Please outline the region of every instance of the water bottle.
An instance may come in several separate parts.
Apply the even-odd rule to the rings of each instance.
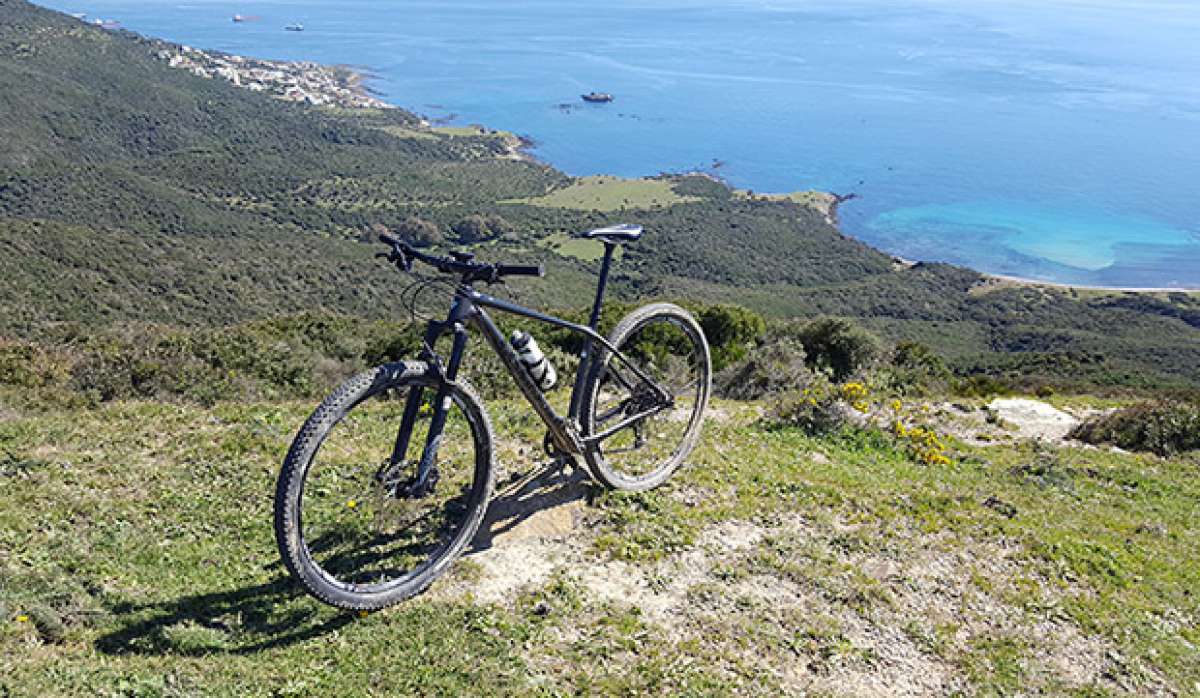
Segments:
[[[534,382],[541,390],[546,391],[551,389],[555,386],[557,379],[557,373],[538,345],[536,341],[529,333],[522,331],[514,331],[510,339],[510,343],[521,361],[525,366]]]

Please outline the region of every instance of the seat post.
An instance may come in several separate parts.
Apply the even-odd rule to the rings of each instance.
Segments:
[[[589,325],[593,330],[597,329],[603,303],[603,297],[605,292],[612,259],[616,244],[604,239],[605,250],[602,260],[595,299],[589,320]]]
[[[582,408],[581,402],[583,385],[591,371],[593,344],[592,339],[584,336],[582,348],[579,356],[580,360],[571,396],[568,414],[570,419],[579,420]],[[613,254],[616,244],[604,239],[605,250],[600,269],[596,294],[588,325],[592,330],[597,330]]]

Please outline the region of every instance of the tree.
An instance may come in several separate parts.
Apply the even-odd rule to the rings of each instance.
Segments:
[[[398,235],[417,247],[424,247],[439,244],[444,240],[442,232],[435,223],[415,216],[409,216],[394,230]]]
[[[485,241],[489,236],[489,229],[485,218],[477,214],[474,214],[462,219],[455,223],[452,227],[452,229],[460,243],[471,243]]]
[[[880,357],[881,345],[878,338],[851,320],[840,318],[822,318],[809,323],[799,330],[797,337],[803,346],[810,365],[818,369],[829,369],[834,380],[841,381],[868,367]]]
[[[515,231],[515,227],[501,216],[494,214],[484,216],[473,214],[455,223],[452,228],[459,242],[469,244],[489,240],[504,235],[510,234]]]

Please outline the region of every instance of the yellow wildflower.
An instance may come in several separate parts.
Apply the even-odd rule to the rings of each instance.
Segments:
[[[842,394],[848,399],[855,400],[865,398],[868,392],[867,388],[862,383],[854,382],[850,382],[842,386]]]
[[[22,614],[17,616],[15,620],[19,623],[29,622],[29,618],[26,614]]]
[[[349,500],[345,503],[347,507],[352,509],[357,507],[357,501],[355,500]]]

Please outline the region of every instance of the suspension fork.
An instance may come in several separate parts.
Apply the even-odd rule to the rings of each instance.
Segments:
[[[440,379],[437,390],[429,429],[415,475],[398,494],[414,497],[425,496],[433,490],[438,478],[436,461],[452,399],[450,395],[451,385],[456,378],[464,354],[468,336],[465,326],[458,320],[446,323],[431,322],[426,332],[425,344],[427,348],[422,357],[429,361]],[[392,467],[403,462],[408,451],[413,430],[423,400],[425,387],[415,386],[410,390],[390,461]],[[452,328],[453,342],[448,364],[443,370],[431,349],[448,326]]]

